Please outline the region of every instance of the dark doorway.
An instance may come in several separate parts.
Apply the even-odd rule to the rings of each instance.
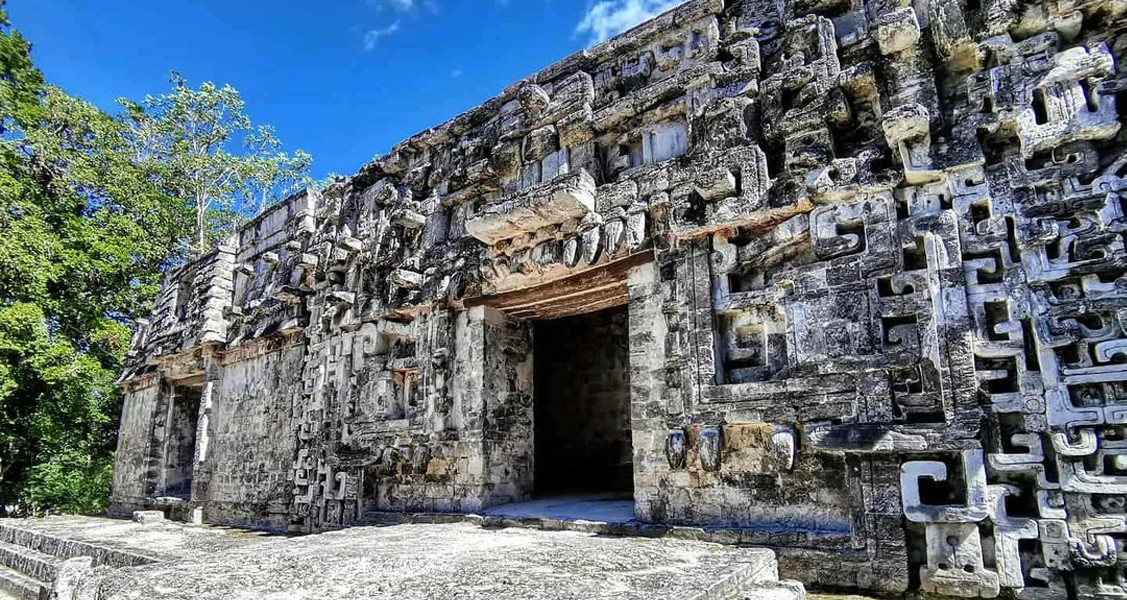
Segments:
[[[197,426],[203,386],[178,386],[173,386],[169,411],[165,449],[165,473],[164,496],[176,497],[190,500],[194,468]]]
[[[538,496],[582,492],[619,492],[632,495],[633,479],[630,410],[629,363],[627,306],[576,316],[537,322],[534,329],[535,405],[535,491]]]

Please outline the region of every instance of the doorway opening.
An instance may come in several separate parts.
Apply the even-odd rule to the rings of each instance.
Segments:
[[[566,496],[613,501],[630,501],[632,517],[633,475],[630,411],[629,360],[627,307],[623,305],[596,312],[537,322],[534,326],[534,425],[535,459],[534,492],[539,498]]]
[[[196,444],[196,436],[202,392],[202,386],[176,385],[172,389],[167,425],[167,435],[165,445],[164,496],[191,500]]]

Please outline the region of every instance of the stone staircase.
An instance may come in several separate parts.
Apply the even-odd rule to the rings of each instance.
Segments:
[[[50,587],[50,583],[54,581],[59,565],[64,560],[29,548],[0,541],[0,595],[5,600],[12,598],[22,600],[38,600],[45,599]]]
[[[62,563],[72,558],[87,557],[92,559],[94,565],[104,565],[116,567],[135,566],[157,562],[153,558],[134,553],[69,539],[42,532],[29,530],[0,520],[0,600],[46,600]]]

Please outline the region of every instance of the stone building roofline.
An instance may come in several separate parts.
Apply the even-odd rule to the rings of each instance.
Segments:
[[[505,104],[515,98],[523,87],[532,84],[542,84],[581,71],[588,70],[625,52],[640,48],[668,29],[690,23],[708,15],[723,12],[725,0],[688,0],[682,4],[592,47],[581,50],[529,76],[510,84],[498,94],[440,125],[426,129],[400,142],[391,148],[388,153],[373,160],[362,167],[358,175],[372,174],[378,176],[385,172],[385,166],[396,159],[397,155],[405,150],[420,151],[448,138],[462,135],[487,120]]]
[[[288,205],[293,201],[304,197],[316,191],[311,188],[305,187],[294,192],[274,204],[267,207],[258,214],[238,228],[237,232],[226,238],[216,246],[223,247],[229,247],[236,250],[239,245],[239,238],[246,230],[256,227],[263,221],[269,218],[270,215]]]
[[[356,175],[346,176],[330,185],[346,185],[354,179],[362,176],[381,177],[385,174],[385,166],[404,150],[418,151],[431,146],[447,137],[462,135],[487,120],[506,103],[514,99],[524,86],[548,82],[573,73],[588,70],[625,52],[640,48],[668,29],[697,20],[707,15],[721,12],[724,8],[724,0],[687,0],[686,2],[590,48],[583,49],[533,74],[509,85],[498,94],[437,126],[426,129],[394,145],[387,153],[363,165]],[[243,233],[257,226],[275,212],[315,191],[304,187],[264,210],[239,228],[237,232],[217,246],[237,249]],[[177,269],[205,260],[218,249],[212,249]]]

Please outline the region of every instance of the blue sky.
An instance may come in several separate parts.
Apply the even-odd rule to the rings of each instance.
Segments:
[[[495,95],[510,83],[677,4],[679,0],[180,0],[7,0],[12,24],[33,42],[33,58],[51,82],[108,110],[118,97],[139,98],[169,90],[168,72],[175,68],[195,85],[204,80],[232,84],[241,91],[254,122],[273,125],[287,149],[302,148],[314,155],[313,176],[320,178],[331,172],[351,174],[370,159],[418,131],[437,125]]]

